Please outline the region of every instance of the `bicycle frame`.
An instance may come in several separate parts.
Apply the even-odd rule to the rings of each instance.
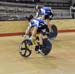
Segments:
[[[32,40],[32,45],[25,44],[27,45],[27,48],[31,49],[32,47],[36,48],[34,47],[38,45],[37,44],[40,42],[36,40]],[[40,36],[38,35],[40,34],[36,34],[36,37]]]

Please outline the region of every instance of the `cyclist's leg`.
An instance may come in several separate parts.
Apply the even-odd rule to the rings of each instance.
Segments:
[[[38,51],[41,47],[43,44],[43,35],[40,33],[39,32],[38,39],[38,43],[35,48],[35,51]]]

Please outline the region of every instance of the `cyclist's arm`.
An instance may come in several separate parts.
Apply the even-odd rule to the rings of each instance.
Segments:
[[[29,33],[31,28],[32,27],[28,26],[25,33],[27,36]]]
[[[39,22],[35,19],[31,21],[30,26],[32,26],[33,27],[32,34],[31,38],[34,39],[36,35],[39,24]]]
[[[32,33],[32,37],[31,35],[32,39],[35,38],[37,31],[38,28],[36,27],[34,27]]]

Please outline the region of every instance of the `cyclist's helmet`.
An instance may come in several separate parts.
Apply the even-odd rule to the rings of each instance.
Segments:
[[[53,17],[53,12],[51,8],[52,7],[42,7],[41,9],[40,7],[39,15],[44,15],[45,17],[45,19],[52,19]]]

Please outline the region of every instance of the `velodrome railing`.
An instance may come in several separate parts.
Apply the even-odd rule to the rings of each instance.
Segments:
[[[8,2],[0,2],[0,20],[22,20],[25,19],[25,17],[31,15],[35,16],[35,13],[36,11],[34,9],[36,5],[35,4],[8,3]],[[66,9],[66,7],[64,7],[64,8],[63,7],[62,8],[54,8],[52,7],[53,8],[53,12],[54,12],[54,17],[53,17],[54,19],[61,19],[61,18],[72,18],[71,14],[70,14],[70,8],[68,8]],[[42,7],[43,5],[42,4],[39,4],[39,7]],[[48,4],[47,6],[49,6]],[[63,8],[63,9],[62,8]]]

